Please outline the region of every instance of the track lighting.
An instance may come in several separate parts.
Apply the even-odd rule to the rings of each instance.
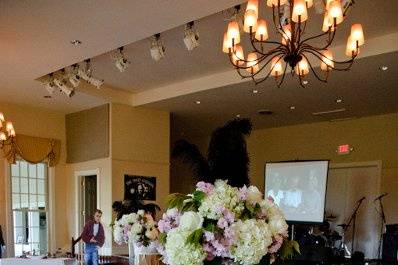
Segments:
[[[78,69],[77,71],[78,66],[76,65],[74,65],[68,75],[68,79],[71,84],[74,88],[77,88],[80,84],[80,77],[77,73]]]
[[[111,57],[114,61],[115,65],[120,72],[124,72],[128,67],[131,63],[131,62],[126,59],[123,52],[123,47],[122,47],[118,49],[117,50],[114,54],[111,54]]]
[[[188,51],[190,51],[199,46],[199,36],[195,28],[194,27],[194,23],[193,21],[188,23],[185,25],[184,36],[184,40],[183,38],[186,48],[187,46]]]
[[[46,81],[43,82],[43,84],[49,94],[52,95],[57,87],[54,82],[53,79],[53,75],[51,72],[48,77]]]
[[[163,45],[163,43],[160,37],[160,32],[152,37],[152,39],[150,51],[152,58],[156,61],[158,61],[162,59],[165,55],[165,48]]]
[[[61,92],[68,96],[68,97],[72,97],[75,93],[74,88],[70,87],[67,83],[66,80],[61,80],[57,78],[54,78],[53,81],[55,84],[60,90],[60,92]]]
[[[94,86],[98,89],[103,85],[104,81],[105,80],[98,79],[92,76],[92,70],[90,62],[90,60],[86,60],[85,62],[85,66],[82,67],[81,64],[78,68],[78,76],[79,76],[88,83]]]

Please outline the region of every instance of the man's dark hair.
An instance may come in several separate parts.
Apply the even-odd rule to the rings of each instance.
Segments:
[[[99,209],[96,209],[94,213],[94,214],[97,213],[101,214],[102,216],[103,212]]]

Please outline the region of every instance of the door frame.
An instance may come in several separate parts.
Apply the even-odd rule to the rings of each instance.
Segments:
[[[97,203],[97,208],[100,208],[100,185],[101,181],[100,180],[101,176],[100,172],[100,168],[96,168],[96,169],[89,170],[77,171],[74,172],[75,184],[75,210],[76,208],[75,215],[75,233],[74,237],[76,238],[79,236],[84,225],[81,221],[82,204],[82,200],[83,200],[82,196],[81,183],[84,177],[89,176],[96,175],[96,179],[97,199],[96,197]]]

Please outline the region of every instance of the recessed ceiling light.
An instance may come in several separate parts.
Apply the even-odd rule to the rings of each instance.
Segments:
[[[242,115],[238,114],[237,113],[236,118],[240,118],[241,116]]]
[[[295,110],[297,108],[294,106],[290,106],[290,110]]]
[[[53,97],[50,95],[45,95],[44,98],[47,99],[51,99]]]
[[[304,80],[302,81],[303,85],[306,85],[310,82],[308,80]]]
[[[343,99],[342,98],[338,98],[334,101],[337,103],[342,103],[343,101]]]
[[[82,41],[81,41],[77,39],[70,41],[71,44],[75,46],[80,46],[78,45],[82,44]]]
[[[199,105],[200,103],[201,105],[201,101],[198,100],[194,102]]]
[[[257,89],[253,89],[252,92],[253,94],[257,94],[259,91]]]
[[[388,66],[382,66],[381,65],[380,70],[385,71],[386,71],[388,70]]]

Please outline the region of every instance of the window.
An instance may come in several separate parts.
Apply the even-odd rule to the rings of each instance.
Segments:
[[[20,160],[11,166],[11,181],[13,222],[15,256],[19,256],[26,252],[33,252],[43,254],[47,253],[48,237],[47,210],[48,212],[47,199],[47,174],[48,172],[46,163],[31,164],[25,161]]]

